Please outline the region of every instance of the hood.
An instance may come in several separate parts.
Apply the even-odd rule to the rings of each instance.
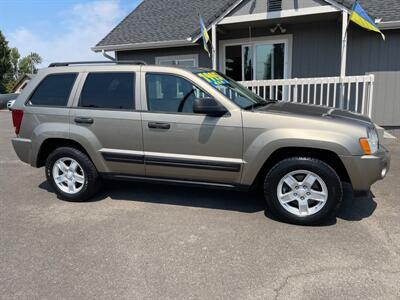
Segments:
[[[346,121],[345,120],[359,122],[357,123],[371,124],[371,120],[368,117],[340,109],[319,106],[307,104],[303,104],[280,101],[257,109],[254,111],[261,112],[281,113],[284,114],[295,115],[301,117],[312,117],[328,119],[334,119]]]

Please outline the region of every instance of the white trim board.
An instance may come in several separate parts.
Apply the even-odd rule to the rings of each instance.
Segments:
[[[239,23],[253,21],[268,20],[289,17],[293,17],[307,15],[322,14],[327,13],[338,12],[342,11],[336,7],[329,5],[322,6],[305,8],[285,10],[279,11],[260,13],[226,17],[221,20],[217,25],[221,25]]]
[[[293,38],[293,34],[287,34],[283,35],[278,35],[261,37],[240,39],[222,40],[219,41],[219,70],[224,73],[225,73],[226,46],[243,45],[259,45],[265,43],[284,43],[285,45],[284,62],[285,60],[284,73],[284,79],[291,78],[292,74],[292,56]]]

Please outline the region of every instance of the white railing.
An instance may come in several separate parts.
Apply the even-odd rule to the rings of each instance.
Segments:
[[[371,116],[373,96],[374,75],[366,75],[362,76],[347,76],[343,78],[337,77],[306,78],[302,78],[275,80],[266,80],[244,81],[240,83],[247,87],[257,94],[265,99],[271,99],[301,103],[339,108],[342,107],[345,109],[365,115]]]

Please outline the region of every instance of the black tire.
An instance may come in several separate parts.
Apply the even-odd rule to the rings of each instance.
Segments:
[[[291,157],[283,160],[277,163],[268,173],[265,178],[264,185],[264,196],[266,200],[268,209],[280,220],[288,223],[300,225],[315,225],[323,223],[335,214],[341,203],[343,191],[342,190],[342,185],[339,177],[333,168],[321,160],[305,157]],[[314,214],[306,216],[299,216],[286,210],[281,204],[278,199],[277,191],[280,180],[287,174],[297,170],[304,170],[313,172],[323,180],[327,188],[328,193],[328,197],[324,205],[319,211]],[[297,205],[295,201],[293,205]]]
[[[92,162],[86,154],[79,150],[75,148],[69,147],[60,147],[53,151],[48,157],[46,161],[46,165],[45,169],[47,181],[55,191],[58,197],[63,200],[74,202],[81,202],[86,201],[93,197],[98,191],[100,186],[100,178],[96,168]],[[61,190],[57,185],[53,177],[53,172],[52,172],[54,164],[61,158],[65,157],[71,158],[78,162],[82,169],[85,175],[84,178],[84,183],[82,184],[82,188],[79,192],[72,194],[67,193]]]

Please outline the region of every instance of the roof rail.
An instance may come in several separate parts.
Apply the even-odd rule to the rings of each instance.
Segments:
[[[74,65],[83,65],[102,64],[119,64],[124,65],[122,64],[131,65],[146,65],[146,62],[139,60],[125,60],[123,61],[86,61],[66,62],[60,62],[50,63],[48,67],[60,67]]]

